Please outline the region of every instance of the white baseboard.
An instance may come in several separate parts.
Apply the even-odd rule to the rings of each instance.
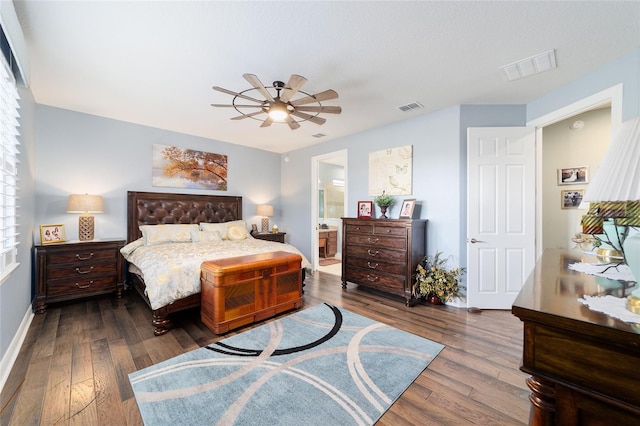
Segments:
[[[24,317],[7,351],[0,362],[0,389],[3,389],[13,366],[18,356],[23,343],[25,339],[31,323],[34,317],[34,312],[33,314],[30,304]]]

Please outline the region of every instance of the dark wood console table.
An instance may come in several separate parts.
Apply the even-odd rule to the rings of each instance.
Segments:
[[[594,257],[556,250],[546,250],[512,306],[512,313],[524,322],[523,358],[521,370],[531,375],[527,383],[532,392],[531,399],[530,425],[640,425],[640,324],[628,324],[601,313],[592,311],[576,299],[585,295],[612,295],[623,298],[631,292],[633,283],[615,281],[577,272],[567,268],[568,264],[581,261],[592,263],[596,261]]]

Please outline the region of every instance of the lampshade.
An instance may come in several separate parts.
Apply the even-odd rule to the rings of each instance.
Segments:
[[[274,210],[272,205],[258,205],[257,208],[257,215],[259,216],[268,217],[273,216]]]
[[[67,213],[103,213],[104,211],[103,201],[102,197],[98,195],[80,194],[73,194],[68,197]]]
[[[98,195],[80,194],[73,194],[68,197],[67,213],[81,213],[79,220],[79,239],[82,241],[89,241],[94,239],[94,217],[90,213],[103,213],[104,209],[102,197]]]
[[[616,134],[591,182],[588,187],[584,197],[584,201],[594,202],[613,201],[636,201],[640,199],[640,117],[624,122]]]

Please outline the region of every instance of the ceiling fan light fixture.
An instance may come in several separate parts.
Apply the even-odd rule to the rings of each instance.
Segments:
[[[268,112],[269,117],[274,121],[279,122],[283,122],[289,116],[290,112],[285,104],[280,102],[276,102],[271,106],[269,107]]]

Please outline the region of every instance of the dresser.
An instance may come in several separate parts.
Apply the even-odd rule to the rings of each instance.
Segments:
[[[338,242],[337,233],[338,235],[337,229],[319,229],[318,234],[318,239],[321,244],[324,239],[324,247],[320,244],[320,255],[323,257],[334,257],[337,252],[337,240]],[[326,253],[322,252],[324,248],[326,248]]]
[[[117,297],[122,297],[124,285],[123,262],[120,250],[125,244],[125,240],[95,240],[87,242],[72,242],[57,244],[39,245],[35,246],[36,268],[36,293],[34,301],[34,311],[39,314],[46,312],[47,304],[103,294],[116,293]]]
[[[615,281],[570,270],[567,265],[577,262],[597,263],[595,257],[556,250],[546,250],[522,288],[512,307],[512,312],[524,323],[522,370],[532,376],[526,382],[532,393],[529,425],[640,425],[640,368],[640,337],[638,325],[626,323],[590,309],[577,300],[584,295],[626,297],[632,289],[633,283]]]
[[[425,254],[426,238],[426,220],[416,219],[368,219],[342,218],[343,230],[342,261],[342,287],[346,288],[347,282],[353,283],[405,298],[406,305],[410,307],[413,279],[416,267]]]

